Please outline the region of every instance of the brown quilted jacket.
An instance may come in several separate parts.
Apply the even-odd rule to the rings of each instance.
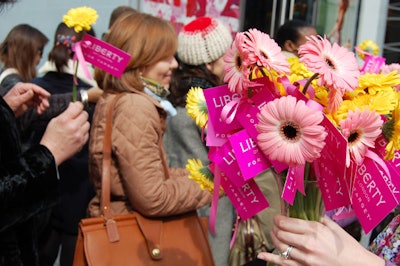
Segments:
[[[196,209],[210,203],[211,197],[209,192],[201,190],[198,184],[188,178],[186,169],[169,169],[166,173],[163,163],[166,157],[162,139],[166,126],[166,114],[158,102],[143,92],[136,91],[131,93],[125,93],[117,102],[114,108],[112,131],[112,155],[111,178],[111,214],[118,214],[131,212],[135,210],[146,216],[153,217],[160,217],[183,213]],[[92,124],[89,147],[89,168],[90,178],[96,190],[96,195],[89,204],[89,216],[99,216],[99,198],[101,191],[101,170],[103,141],[106,115],[108,107],[115,95],[106,92],[97,103]]]

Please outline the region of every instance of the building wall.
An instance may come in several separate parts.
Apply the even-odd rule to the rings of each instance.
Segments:
[[[46,56],[52,45],[54,32],[63,15],[67,13],[70,8],[82,6],[88,6],[94,8],[99,13],[99,18],[94,28],[98,37],[102,35],[106,30],[111,12],[116,6],[123,5],[129,5],[140,10],[140,0],[68,0],[18,0],[15,4],[4,9],[0,15],[0,41],[4,39],[6,35],[13,26],[20,23],[28,23],[45,33],[50,40],[49,44],[45,47],[44,56],[41,63],[45,60]],[[376,41],[382,48],[384,44],[388,4],[389,0],[361,0],[361,6],[356,45],[366,39],[371,39]],[[338,10],[330,9],[333,13]]]
[[[372,0],[361,0],[361,7],[359,20],[359,24],[357,36],[357,44],[367,39],[374,40],[381,48],[380,54],[383,50],[385,40],[386,28],[387,15],[388,11],[388,6],[389,0],[378,0],[380,1]]]

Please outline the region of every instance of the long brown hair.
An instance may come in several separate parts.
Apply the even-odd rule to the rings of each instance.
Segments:
[[[127,13],[118,18],[111,28],[105,39],[105,41],[131,55],[131,59],[128,63],[124,72],[120,78],[115,77],[108,73],[98,68],[95,69],[95,78],[100,87],[106,90],[124,91],[134,89],[142,91],[144,87],[143,82],[140,78],[140,73],[145,68],[153,65],[162,60],[168,59],[175,54],[177,47],[177,34],[171,23],[165,20],[148,14],[140,13]]]
[[[178,57],[179,67],[173,71],[172,77],[170,85],[170,95],[167,97],[174,106],[178,106],[185,107],[186,103],[187,94],[192,86],[199,87],[206,89],[210,87],[214,87],[223,84],[223,82],[218,76],[213,73],[207,68],[206,64],[196,65],[192,65],[186,64],[180,61]]]
[[[44,47],[48,42],[48,38],[39,30],[27,24],[20,24],[11,29],[11,30],[0,45],[0,58],[6,68],[13,68],[17,69],[22,79],[27,82],[36,76],[36,58],[38,54],[42,54]]]
[[[55,32],[54,41],[53,46],[48,56],[48,60],[54,63],[58,72],[63,72],[63,67],[68,65],[69,60],[73,57],[72,46],[75,42],[81,41],[83,37],[86,33],[90,34],[94,36],[95,34],[93,30],[87,31],[83,30],[79,32],[80,33],[75,32],[74,28],[69,28],[65,23],[61,22],[58,26]]]

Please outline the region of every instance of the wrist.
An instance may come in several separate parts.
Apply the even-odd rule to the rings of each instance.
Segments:
[[[80,90],[81,101],[84,106],[87,106],[88,104],[88,92],[85,90]]]

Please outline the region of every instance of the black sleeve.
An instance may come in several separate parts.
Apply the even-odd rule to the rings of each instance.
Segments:
[[[0,170],[0,233],[11,226],[22,223],[34,215],[48,209],[56,204],[58,196],[58,174],[54,158],[50,152],[45,146],[39,145],[30,149],[24,153],[16,160],[1,165]]]
[[[0,85],[1,85],[0,93],[3,97],[16,83],[20,82],[24,82],[21,77],[17,74],[10,74],[4,78]]]

